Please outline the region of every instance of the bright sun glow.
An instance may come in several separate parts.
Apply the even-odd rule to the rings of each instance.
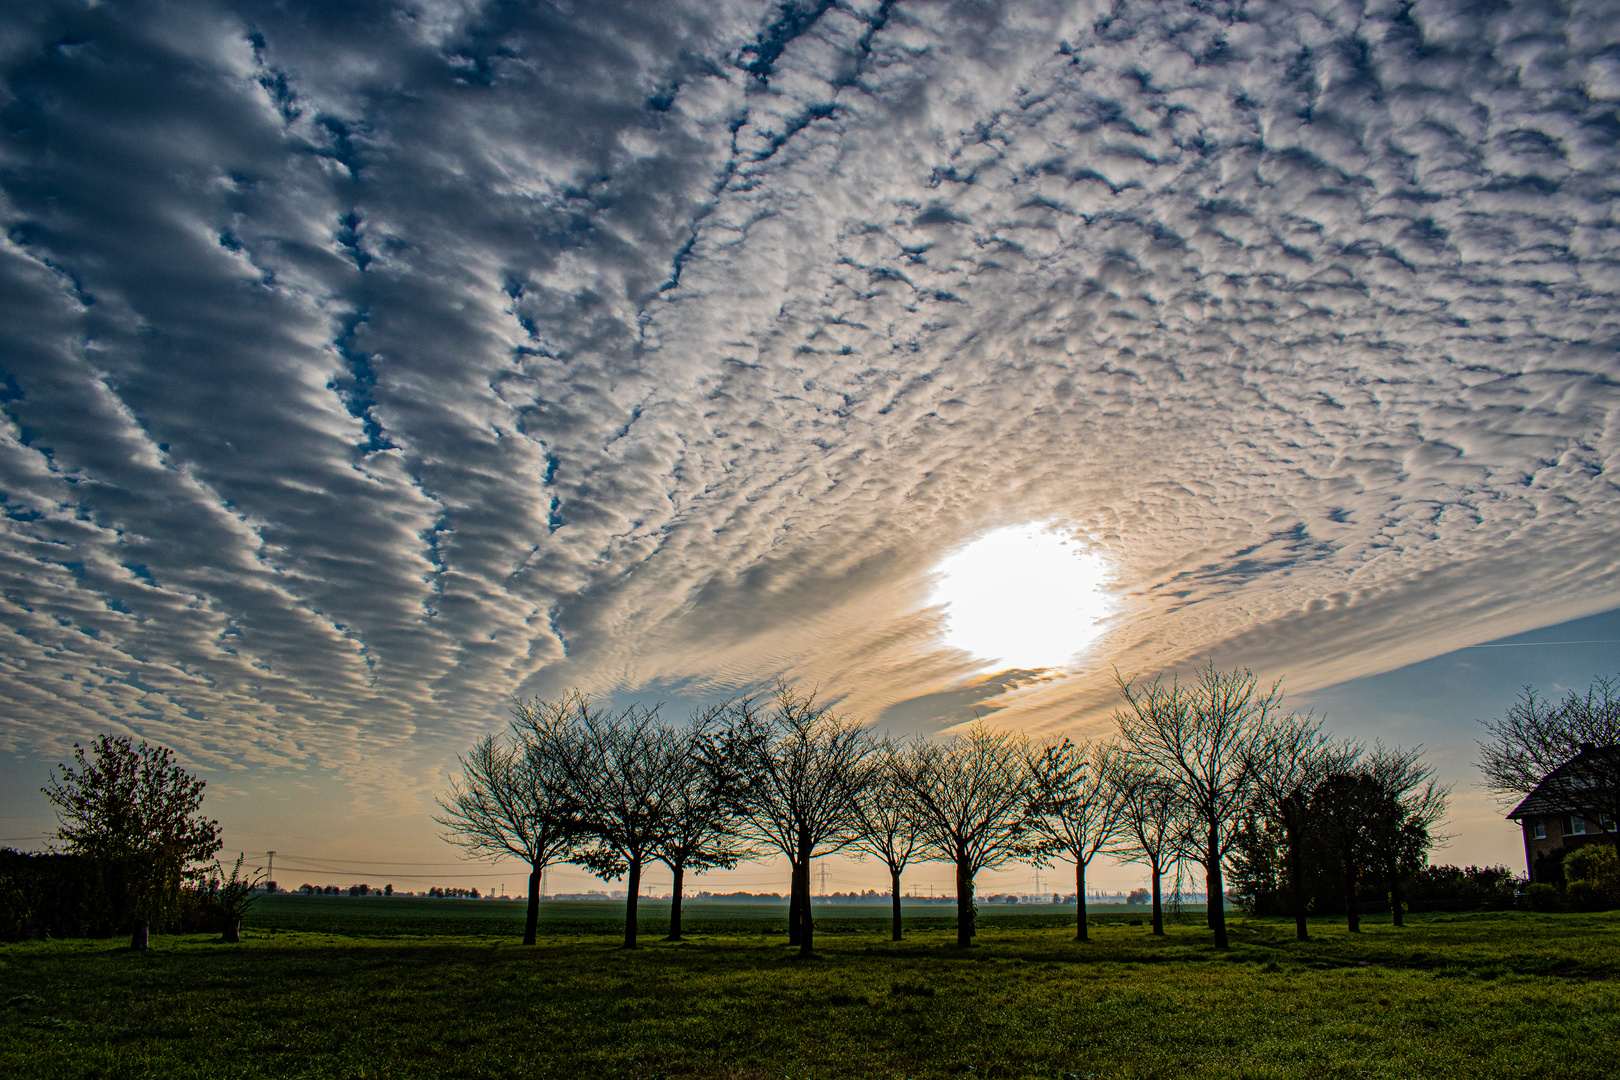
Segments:
[[[1084,551],[1075,541],[1036,526],[1014,526],[991,532],[942,561],[937,568],[939,580],[931,603],[946,605],[946,643],[985,660],[1005,666],[1050,667],[1062,665],[1104,633],[1104,620],[1114,609],[1114,599],[1106,587],[1109,566],[1097,555]]]

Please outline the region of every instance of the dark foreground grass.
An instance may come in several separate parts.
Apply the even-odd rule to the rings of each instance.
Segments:
[[[1123,924],[1099,927],[1091,944],[1074,943],[1066,929],[995,929],[966,953],[950,946],[948,932],[924,929],[896,947],[873,935],[826,935],[818,956],[803,960],[771,938],[717,937],[624,953],[606,936],[553,937],[530,949],[504,938],[444,937],[365,939],[307,932],[250,931],[239,947],[195,937],[160,938],[145,956],[100,941],[0,946],[0,1065],[13,1077],[824,1077],[1613,1077],[1620,1071],[1615,1018],[1620,1008],[1620,916],[1504,914],[1414,918],[1404,931],[1374,920],[1358,938],[1326,923],[1302,946],[1281,921],[1234,921],[1234,948],[1219,954],[1201,928],[1177,928],[1164,940]]]

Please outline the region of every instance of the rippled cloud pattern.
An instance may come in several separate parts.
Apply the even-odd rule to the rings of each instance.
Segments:
[[[867,714],[960,686],[978,667],[943,644],[928,568],[975,537],[1009,524],[1054,524],[1110,563],[1121,599],[1109,631],[1073,672],[1015,672],[987,700],[1048,728],[1108,706],[1109,670],[1159,670],[1213,655],[1317,687],[1506,633],[1618,606],[1620,346],[1620,19],[1611,5],[1419,3],[660,2],[61,2],[11,6],[0,18],[0,409],[1,744],[45,749],[114,725],[185,747],[192,759],[391,769],[424,763],[499,721],[509,695],[565,687],[719,693],[783,673],[815,681]]]

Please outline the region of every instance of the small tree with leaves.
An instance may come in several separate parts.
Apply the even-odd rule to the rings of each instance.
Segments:
[[[1312,793],[1308,810],[1314,839],[1338,874],[1346,908],[1348,931],[1354,934],[1360,931],[1359,901],[1362,881],[1367,875],[1373,860],[1372,847],[1374,835],[1386,813],[1385,793],[1372,777],[1358,770],[1334,773],[1321,780]]]
[[[1384,801],[1369,838],[1369,857],[1387,878],[1393,924],[1404,926],[1404,895],[1406,879],[1423,868],[1429,850],[1437,839],[1431,830],[1443,819],[1450,789],[1437,783],[1432,766],[1422,759],[1422,746],[1409,749],[1375,744],[1358,767],[1379,786]]]
[[[240,853],[228,875],[223,866],[216,861],[213,872],[207,875],[204,885],[208,901],[224,921],[221,938],[228,943],[240,943],[241,922],[257,900],[256,891],[266,880],[262,867],[244,872],[245,853]]]
[[[1305,854],[1308,842],[1309,806],[1312,793],[1329,774],[1346,771],[1361,750],[1357,744],[1331,742],[1314,717],[1291,715],[1269,725],[1250,748],[1256,840],[1260,834],[1275,834],[1281,842],[1298,940],[1308,940]]]
[[[200,814],[205,783],[177,764],[172,750],[142,742],[137,746],[130,737],[102,734],[87,748],[74,743],[74,763],[61,765],[42,791],[57,808],[60,824],[56,835],[71,853],[120,862],[132,868],[130,906],[135,922],[132,947],[144,948],[149,924],[171,920],[177,912],[181,886],[187,881],[198,882],[221,845],[219,823]]]

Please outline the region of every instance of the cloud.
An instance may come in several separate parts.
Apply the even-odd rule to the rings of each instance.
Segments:
[[[928,572],[951,549],[1006,524],[1054,523],[1110,560],[1124,596],[1111,632],[1069,675],[1003,678],[989,703],[1005,721],[1058,727],[1108,707],[1108,669],[1156,670],[1212,655],[1317,687],[1500,635],[1620,605],[1612,548],[1620,505],[1609,468],[1620,445],[1617,363],[1615,16],[1603,8],[1258,4],[1223,14],[1172,4],[794,3],[270,5],[177,0],[171,3],[30,6],[0,24],[3,397],[0,686],[6,746],[48,748],[110,724],[167,740],[201,762],[322,763],[366,775],[431,774],[450,748],[498,722],[511,693],[663,687],[717,694],[783,673],[815,681],[865,714],[935,694],[980,701],[974,659],[943,647]],[[932,725],[927,701],[890,716]]]

